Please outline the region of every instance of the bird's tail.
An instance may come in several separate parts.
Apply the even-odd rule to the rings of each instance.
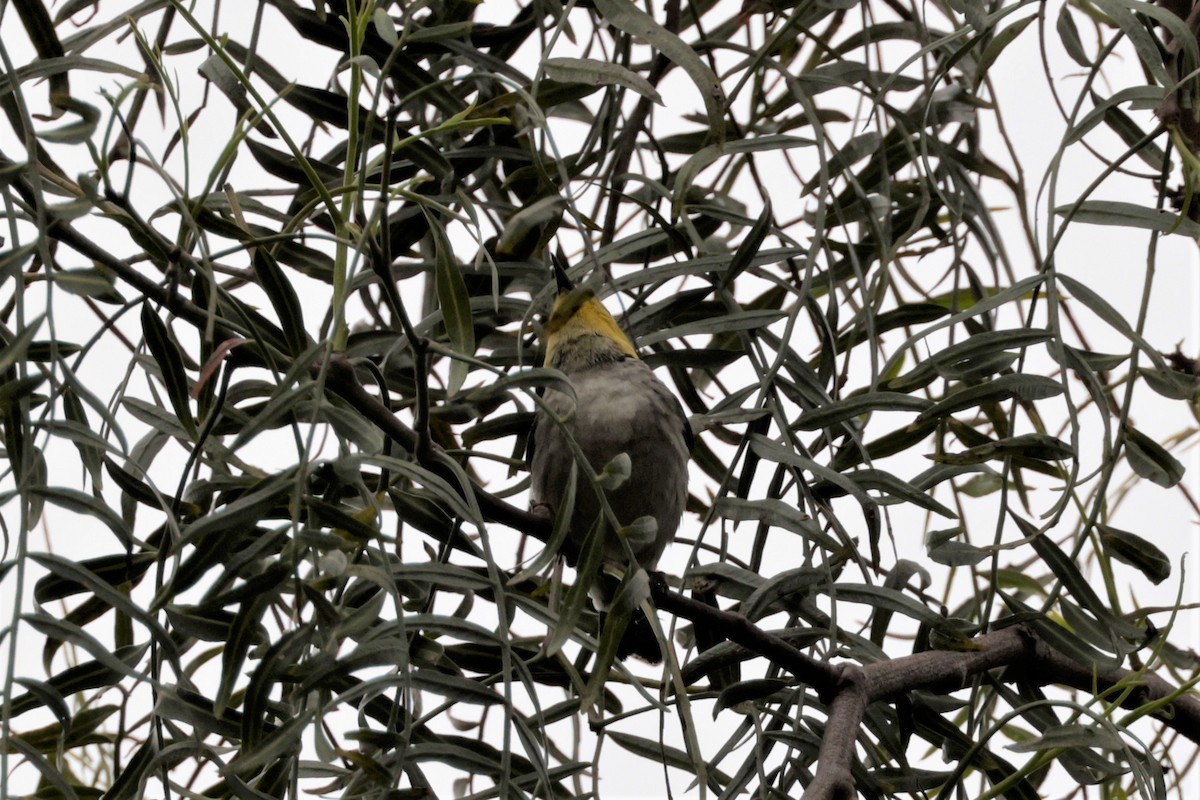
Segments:
[[[661,663],[663,656],[661,648],[653,627],[643,611],[639,608],[635,611],[618,644],[617,657],[622,660],[634,655],[651,664],[657,664]]]
[[[592,593],[594,603],[600,611],[601,635],[613,624],[622,624],[623,620],[628,620],[617,646],[616,657],[622,661],[633,655],[652,664],[660,664],[664,656],[653,626],[641,607],[632,603],[631,594],[637,594],[628,587],[622,592],[621,583],[613,574],[603,574],[593,586]]]

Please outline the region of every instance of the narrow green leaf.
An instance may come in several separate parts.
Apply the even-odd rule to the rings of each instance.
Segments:
[[[46,4],[41,0],[15,0],[14,4],[18,16],[40,60],[50,60],[64,57],[65,50],[58,36]],[[64,73],[50,80],[49,87],[51,97],[70,94],[68,75]]]
[[[1068,2],[1060,8],[1056,25],[1056,30],[1067,54],[1078,64],[1084,68],[1093,66],[1084,49],[1078,29],[1071,12],[1073,7]]]
[[[346,465],[370,464],[382,467],[404,476],[431,491],[438,500],[448,506],[451,512],[463,520],[482,527],[483,523],[480,511],[473,495],[465,491],[465,485],[454,486],[449,481],[410,461],[386,456],[365,456],[345,459]]]
[[[946,317],[950,314],[950,310],[941,304],[933,302],[908,303],[876,315],[873,309],[864,309],[857,314],[849,330],[838,337],[835,343],[836,352],[843,352],[885,332],[896,329],[917,326]]]
[[[915,576],[918,580],[916,586],[923,590],[930,585],[931,579],[927,569],[914,561],[901,557],[888,572],[884,581],[884,588],[898,592],[908,586]],[[894,613],[889,610],[877,608],[871,617],[870,641],[881,649]],[[962,530],[955,527],[955,531]]]
[[[697,775],[696,764],[688,753],[678,748],[668,745],[657,739],[650,739],[610,729],[606,735],[624,749],[637,756],[650,760],[655,763],[676,768],[690,775],[703,776]],[[719,793],[722,787],[730,784],[731,778],[710,765],[706,765],[707,780],[710,790]]]
[[[1083,350],[1064,344],[1064,350],[1070,355],[1070,359],[1064,359],[1064,366],[1079,372],[1086,370],[1098,372],[1104,372],[1114,370],[1130,358],[1129,353],[1115,354],[1109,354]]]
[[[923,491],[887,472],[879,469],[869,468],[846,473],[846,477],[853,481],[864,489],[880,491],[899,501],[907,502],[951,519],[957,519],[958,515]]]
[[[48,794],[54,791],[54,797],[64,800],[80,800],[79,796],[62,771],[53,767],[47,759],[32,745],[26,742],[20,735],[5,738],[4,745],[5,749],[21,756],[21,765],[32,767],[42,775],[43,784],[40,788],[39,794]]]
[[[770,230],[773,222],[772,208],[769,198],[764,203],[763,210],[746,236],[739,245],[731,260],[728,268],[722,277],[722,286],[729,288],[740,274],[752,265],[754,256],[762,249],[762,244]]]
[[[142,306],[141,320],[146,342],[151,354],[159,368],[169,400],[179,422],[194,441],[198,435],[190,403],[190,390],[185,370],[184,361],[178,347],[169,334],[168,329],[151,306],[149,301],[145,301]]]
[[[1139,431],[1131,425],[1126,425],[1125,432],[1126,457],[1131,467],[1139,476],[1165,488],[1173,487],[1181,480],[1185,473],[1185,467],[1162,446],[1157,442]]]
[[[1002,53],[1021,33],[1032,22],[1037,19],[1038,15],[1032,15],[1012,23],[992,37],[979,57],[979,62],[974,72],[974,82],[976,89],[981,85],[986,78],[988,71]]]
[[[1056,278],[1067,290],[1074,300],[1081,302],[1103,320],[1119,332],[1127,339],[1145,352],[1156,366],[1164,366],[1164,361],[1158,350],[1154,348],[1130,325],[1128,320],[1115,309],[1102,297],[1084,283],[1060,272]],[[1086,351],[1078,351],[1087,361]],[[1094,365],[1095,369],[1111,368]],[[1196,229],[1200,232],[1200,226]]]
[[[256,110],[248,98],[247,90],[239,77],[218,53],[214,53],[199,65],[197,71],[217,88],[235,108],[240,116],[247,118],[253,118],[257,116]],[[275,134],[265,121],[259,120],[258,130],[266,136],[274,138]]]
[[[829,175],[836,175],[849,170],[856,163],[867,157],[876,155],[883,141],[883,136],[877,131],[869,130],[860,134],[853,136],[843,145],[835,151],[829,159],[826,170]],[[806,196],[816,192],[820,187],[822,181],[827,179],[822,175],[818,173],[801,188],[801,195]]]
[[[446,741],[447,737],[440,737],[442,740],[426,744],[411,745],[406,748],[406,758],[418,762],[431,762],[460,770],[470,774],[499,775],[503,769],[502,755],[495,748],[480,741],[454,737],[454,744]]]
[[[1044,597],[1048,595],[1042,581],[1021,570],[1014,568],[1001,568],[997,574],[999,585],[1004,588],[1012,591],[1013,596],[1020,597]]]
[[[738,600],[745,600],[766,584],[767,580],[758,573],[724,562],[714,562],[689,568],[685,573],[685,579],[697,579],[715,583],[718,594]]]
[[[896,392],[875,391],[850,396],[802,413],[796,421],[795,426],[800,430],[815,430],[829,427],[874,411],[900,411],[921,412],[933,405],[932,401],[923,398]]]
[[[745,680],[731,685],[722,690],[713,708],[714,719],[720,711],[737,706],[742,703],[751,703],[790,689],[792,685],[790,681],[774,678]]]
[[[783,570],[762,583],[753,592],[741,605],[740,612],[753,622],[782,609],[797,613],[811,596],[818,586],[827,586],[830,576],[822,570],[808,567],[800,567]]]
[[[153,489],[130,471],[118,464],[106,454],[103,458],[103,464],[108,474],[122,491],[136,501],[153,508],[165,511],[170,509],[171,498],[156,494]],[[183,502],[180,509],[184,513],[193,516],[198,515],[202,511],[193,503]]]
[[[940,365],[948,365],[967,360],[1011,350],[1022,350],[1028,347],[1054,339],[1054,331],[1042,328],[1018,328],[987,331],[974,334],[964,341],[957,343],[931,355],[929,360]]]
[[[1002,460],[1008,458],[1025,458],[1043,461],[1054,461],[1074,458],[1075,452],[1071,446],[1055,437],[1044,434],[1024,434],[978,445],[959,452],[935,454],[926,456],[938,463],[960,465],[968,465],[979,464],[989,460]]]
[[[305,157],[303,163],[291,153],[272,148],[248,137],[244,142],[245,147],[265,171],[277,178],[302,188],[311,188],[312,181],[306,168],[320,181],[329,184],[335,183],[341,179],[341,171],[335,166],[311,157]]]
[[[662,97],[650,82],[637,73],[617,63],[587,58],[554,57],[544,59],[543,64],[547,76],[553,80],[565,83],[580,83],[591,86],[615,85],[629,89],[646,98],[660,105],[664,105]]]
[[[96,519],[103,523],[115,534],[122,545],[129,549],[133,547],[134,543],[132,532],[121,517],[101,501],[87,493],[68,487],[35,486],[30,488],[28,492],[44,499],[52,504],[78,514]]]
[[[309,368],[324,352],[323,344],[315,344],[294,359],[286,374],[280,378],[270,398],[239,431],[229,447],[231,452],[235,452],[252,440],[262,431],[294,423],[298,415],[311,406],[305,406],[304,401],[309,400],[315,391],[315,384],[309,375]],[[327,409],[332,413],[322,415],[322,419],[331,420],[337,413],[335,405],[324,403],[321,407],[323,411]]]
[[[1012,374],[999,377],[976,386],[967,387],[951,393],[918,415],[913,424],[919,424],[927,420],[944,417],[961,410],[1016,397],[1026,401],[1033,401],[1056,396],[1064,392],[1061,381],[1041,376],[1021,374]]]
[[[954,622],[897,590],[865,584],[837,584],[828,588],[828,593],[839,601],[863,604],[900,614],[925,624],[936,630],[942,630],[953,626]]]
[[[414,686],[422,690],[443,696],[452,701],[486,706],[504,704],[504,698],[494,690],[475,680],[468,679],[461,676],[443,673],[432,669],[416,669],[411,676]]]
[[[97,557],[79,561],[78,566],[87,571],[89,574],[111,586],[117,586],[127,583],[136,584],[158,557],[152,552],[141,552],[130,554],[120,554]],[[80,593],[91,591],[88,584],[82,583],[72,578],[55,573],[40,578],[35,585],[34,598],[39,603],[44,604]]]
[[[642,336],[638,344],[646,346],[674,338],[691,335],[709,335],[757,329],[771,324],[787,316],[787,312],[763,309],[761,310],[747,310],[679,325]]]
[[[941,565],[951,567],[974,566],[990,556],[989,551],[966,542],[958,541],[948,541],[928,549],[928,554],[931,560]]]
[[[234,716],[235,712],[213,713],[211,700],[195,692],[178,685],[160,687],[155,712],[165,718],[176,720],[194,728],[197,734],[215,734],[235,741],[239,731],[239,727]],[[308,722],[304,715],[293,718],[293,723],[298,720]]]
[[[259,284],[266,294],[278,318],[286,341],[290,349],[290,354],[294,356],[304,352],[309,345],[309,340],[304,324],[302,307],[294,287],[267,248],[259,246],[255,249],[254,270]]]
[[[52,676],[44,683],[50,690],[64,698],[94,689],[114,686],[128,674],[112,668],[94,660],[89,660],[66,669]],[[138,664],[150,646],[148,642],[141,645],[119,648],[113,653],[114,657],[132,668]],[[27,693],[14,698],[12,704],[12,717],[16,716],[39,706],[38,698],[32,693]]]
[[[605,21],[627,34],[648,44],[676,65],[682,68],[698,89],[707,112],[709,131],[720,132],[724,130],[725,99],[721,84],[717,77],[691,46],[665,28],[629,0],[596,0],[595,7]]]
[[[1003,372],[1011,367],[1018,357],[1018,353],[1006,351],[964,360],[951,364],[936,364],[935,368],[938,375],[944,379],[973,382],[985,380],[995,374]]]
[[[1200,396],[1200,383],[1195,376],[1186,374],[1174,369],[1156,368],[1139,368],[1138,374],[1154,392],[1162,396],[1174,400],[1192,401]]]
[[[119,400],[124,409],[136,419],[146,424],[155,430],[169,437],[186,441],[190,439],[188,434],[179,423],[179,419],[175,414],[161,406],[127,395]]]
[[[18,735],[24,740],[43,752],[51,753],[67,751],[89,744],[111,741],[111,734],[97,731],[109,716],[121,710],[121,706],[113,704],[87,706],[81,709],[71,718],[61,719],[53,724],[34,731],[25,731]]]
[[[42,131],[37,135],[41,141],[69,145],[87,143],[94,135],[102,116],[99,108],[91,104],[70,96],[52,96],[52,105],[57,115],[62,112],[71,112],[76,120],[52,129]]]
[[[497,252],[503,254],[515,254],[530,249],[531,245],[559,227],[563,213],[567,205],[563,198],[555,194],[534,201],[525,205],[507,218],[496,246]]]
[[[133,756],[124,763],[119,774],[115,777],[105,793],[104,800],[139,800],[144,796],[145,776],[152,766],[158,746],[154,737],[148,737],[144,744],[137,748]]]
[[[1014,752],[1025,753],[1068,748],[1099,748],[1107,750],[1124,750],[1126,746],[1123,740],[1115,732],[1096,724],[1074,724],[1058,726],[1047,730],[1041,735],[1005,747]]]
[[[934,790],[949,783],[951,778],[957,777],[957,773],[945,770],[922,769],[906,765],[902,767],[884,767],[868,770],[872,784],[878,786],[880,790],[888,795],[932,795]]]
[[[826,549],[835,550],[839,548],[839,543],[822,530],[820,526],[793,504],[774,498],[745,499],[734,497],[722,497],[714,505],[714,512],[724,518],[735,522],[754,521],[767,526],[787,530],[819,544]]]
[[[95,268],[77,268],[52,273],[54,285],[72,294],[115,305],[123,304],[125,300],[116,287],[113,276],[108,271]]]
[[[6,344],[4,348],[0,350],[0,373],[7,372],[19,362],[25,359],[29,348],[45,316],[44,314],[29,320],[23,329],[18,330],[12,341]]]
[[[851,495],[861,506],[867,528],[869,543],[873,558],[878,559],[878,542],[881,529],[877,502],[871,497],[856,483],[847,476],[798,453],[760,434],[751,434],[750,444],[752,451],[759,457],[783,464],[788,464],[809,472],[818,479],[825,481]]]
[[[1055,214],[1066,217],[1070,221],[1148,230],[1166,234],[1174,233],[1193,238],[1200,237],[1200,224],[1172,211],[1155,209],[1121,201],[1107,201],[1089,200],[1076,205],[1064,205],[1055,209]]]
[[[294,485],[295,477],[292,470],[287,470],[261,480],[237,495],[236,499],[184,527],[178,547],[188,544],[196,545],[200,540],[213,534],[231,538],[237,533],[250,531],[267,519],[266,512],[282,504]]]
[[[39,241],[35,239],[29,243],[12,248],[0,253],[0,282],[16,277],[20,273],[24,266],[37,252],[40,245]],[[0,186],[5,185],[5,181],[0,178]],[[0,170],[0,176],[4,176],[3,170]]]
[[[1104,601],[1100,598],[1092,584],[1081,572],[1078,567],[1064,551],[1045,533],[1037,534],[1035,528],[1028,522],[1014,515],[1014,519],[1024,534],[1030,538],[1033,548],[1063,585],[1071,597],[1095,617],[1112,634],[1128,641],[1139,641],[1144,635],[1144,631],[1121,617],[1116,616]]]
[[[1092,0],[1093,4],[1113,21],[1121,31],[1132,42],[1142,64],[1154,78],[1154,82],[1161,86],[1171,86],[1173,82],[1164,63],[1164,49],[1138,14],[1154,16],[1162,22],[1163,18],[1151,12],[1156,10],[1152,3],[1135,0]],[[1193,33],[1185,29],[1182,35],[1193,40],[1191,50],[1195,49],[1195,37]],[[1176,16],[1168,11],[1167,16]],[[1175,17],[1176,22],[1182,22],[1179,18]],[[1133,13],[1136,6],[1138,13]]]
[[[1084,384],[1093,402],[1098,407],[1103,407],[1107,402],[1105,391],[1096,373],[1097,369],[1110,369],[1124,361],[1128,356],[1104,358],[1098,354],[1092,354],[1064,345],[1060,348],[1052,349],[1051,354],[1064,369],[1073,371]],[[1107,414],[1102,417],[1103,425],[1102,441],[1105,460],[1111,455],[1111,422]]]
[[[1138,146],[1137,155],[1150,167],[1159,171],[1163,170],[1166,157],[1162,149],[1153,141],[1147,141],[1148,131],[1120,108],[1119,103],[1130,102],[1135,106],[1148,103],[1153,108],[1159,107],[1163,102],[1166,92],[1165,87],[1153,86],[1137,86],[1124,89],[1107,98],[1102,98],[1094,92],[1090,93],[1095,107],[1092,113],[1097,113],[1101,115],[1105,124],[1119,136],[1130,147]]]
[[[395,47],[399,41],[398,32],[394,21],[387,11],[385,7],[376,7],[373,13],[372,22],[375,31],[386,44],[391,47]]]
[[[269,608],[272,596],[264,594],[257,594],[241,604],[230,626],[228,640],[221,649],[221,671],[216,691],[213,697],[213,713],[219,717],[223,716],[230,705],[230,699],[234,691],[236,683],[242,679],[241,670],[252,644],[265,638],[265,631],[259,619]]]
[[[31,553],[30,558],[49,571],[64,579],[84,586],[100,600],[125,614],[145,628],[158,643],[169,660],[178,668],[180,654],[177,645],[155,617],[126,593],[115,587],[82,565],[61,556],[45,553]]]
[[[771,134],[743,140],[727,142],[722,145],[707,145],[687,159],[678,171],[674,188],[674,198],[672,212],[674,218],[681,216],[683,207],[687,200],[687,188],[691,187],[699,173],[721,158],[741,154],[793,149],[814,145],[814,140],[785,135]],[[607,257],[611,259],[617,258],[615,254]],[[601,0],[606,3],[612,0]]]
[[[6,412],[24,398],[31,395],[46,379],[45,375],[37,374],[9,380],[0,383],[0,412]]]
[[[596,576],[600,574],[604,555],[604,541],[608,526],[601,515],[589,531],[577,563],[577,578],[574,584],[570,586],[559,610],[559,617],[552,629],[545,647],[546,652],[552,655],[560,650],[577,630],[586,605],[591,587],[592,580],[589,576]]]
[[[454,257],[453,250],[441,226],[441,222],[424,208],[436,246],[435,271],[435,282],[436,292],[450,346],[456,352],[468,357],[473,356],[475,352],[474,322],[470,306],[470,299],[460,267]],[[463,360],[455,359],[450,362],[450,375],[446,392],[452,396],[460,390],[469,372],[469,365]]]

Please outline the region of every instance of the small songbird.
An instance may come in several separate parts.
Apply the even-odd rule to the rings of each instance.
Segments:
[[[658,527],[654,536],[632,547],[638,565],[651,572],[677,530],[687,497],[687,463],[693,435],[680,403],[638,355],[632,343],[590,288],[573,286],[559,260],[553,258],[558,294],[542,332],[546,366],[560,370],[570,380],[576,398],[549,388],[544,395],[545,405],[566,424],[561,426],[539,408],[531,444],[532,503],[556,511],[566,491],[574,456],[566,438],[568,433],[579,446],[593,472],[599,472],[620,454],[628,455],[630,467],[629,478],[605,495],[620,527],[627,526],[642,517],[652,517]],[[576,499],[568,530],[571,549],[579,553],[602,510],[593,486],[580,469],[576,483]],[[647,618],[637,609],[623,635],[616,654],[621,659],[634,654],[654,664],[662,660],[662,651]],[[605,527],[604,561],[624,569],[629,566],[627,549],[611,524]],[[598,574],[590,590],[595,605],[603,612],[612,602],[616,581]]]

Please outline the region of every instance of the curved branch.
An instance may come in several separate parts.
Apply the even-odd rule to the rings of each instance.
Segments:
[[[1099,669],[1073,661],[1037,635],[1033,628],[1022,623],[974,638],[969,651],[927,651],[888,661],[848,668],[829,707],[826,732],[821,745],[816,773],[802,800],[840,800],[853,796],[853,787],[848,795],[846,785],[855,751],[855,738],[868,704],[924,689],[946,694],[968,686],[973,675],[1008,666],[1007,680],[1020,678],[1041,686],[1059,685],[1102,696],[1121,685],[1135,684],[1139,689],[1122,697],[1121,707],[1136,711],[1151,703],[1166,702],[1164,706],[1152,712],[1153,717],[1200,745],[1200,698],[1174,687],[1157,675],[1116,668]]]
[[[1116,668],[1100,669],[1076,662],[1054,648],[1027,625],[1016,625],[977,637],[967,651],[929,651],[863,666],[832,664],[815,659],[783,639],[763,631],[743,615],[706,605],[670,590],[659,580],[652,585],[652,596],[658,608],[712,628],[738,644],[775,662],[818,691],[830,708],[815,777],[804,794],[805,800],[842,800],[855,794],[850,770],[861,720],[870,703],[896,698],[921,688],[947,693],[966,687],[975,675],[1006,666],[1005,680],[1023,679],[1038,685],[1058,685],[1101,695],[1132,684],[1137,690],[1121,695],[1120,706],[1132,710],[1149,710],[1154,718],[1200,745],[1200,698],[1175,687],[1157,675]],[[60,218],[49,225],[44,233],[112,270],[122,280],[202,331],[209,322],[209,312],[138,272],[131,265],[104,250]],[[362,386],[349,360],[336,354],[325,363],[327,390],[335,393],[409,453],[418,453],[421,438]],[[547,542],[553,525],[548,519],[509,504],[473,482],[470,488],[485,518]],[[451,472],[439,458],[430,458],[424,465],[447,478]],[[224,340],[241,334],[229,325],[217,323],[216,335]],[[22,195],[31,190],[19,179],[14,182]]]

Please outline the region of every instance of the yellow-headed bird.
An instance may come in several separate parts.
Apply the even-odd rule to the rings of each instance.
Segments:
[[[575,399],[551,389],[544,396],[547,407],[566,424],[561,427],[540,408],[531,443],[532,503],[556,511],[565,493],[574,457],[565,437],[568,433],[579,446],[593,472],[598,472],[622,453],[630,460],[630,477],[605,495],[621,528],[645,516],[654,519],[657,529],[653,537],[640,538],[631,548],[639,566],[653,571],[666,546],[674,539],[687,497],[687,463],[693,435],[680,403],[638,355],[632,343],[590,288],[573,286],[557,258],[553,264],[559,292],[542,332],[546,365],[564,372],[575,392]],[[571,551],[580,552],[601,511],[594,488],[581,469],[569,531]],[[618,658],[636,655],[654,664],[660,661],[663,653],[645,615],[636,610],[618,648]],[[611,525],[607,525],[603,559],[624,569],[628,567],[627,549]],[[610,606],[616,582],[608,576],[596,575],[590,592],[599,611]]]

